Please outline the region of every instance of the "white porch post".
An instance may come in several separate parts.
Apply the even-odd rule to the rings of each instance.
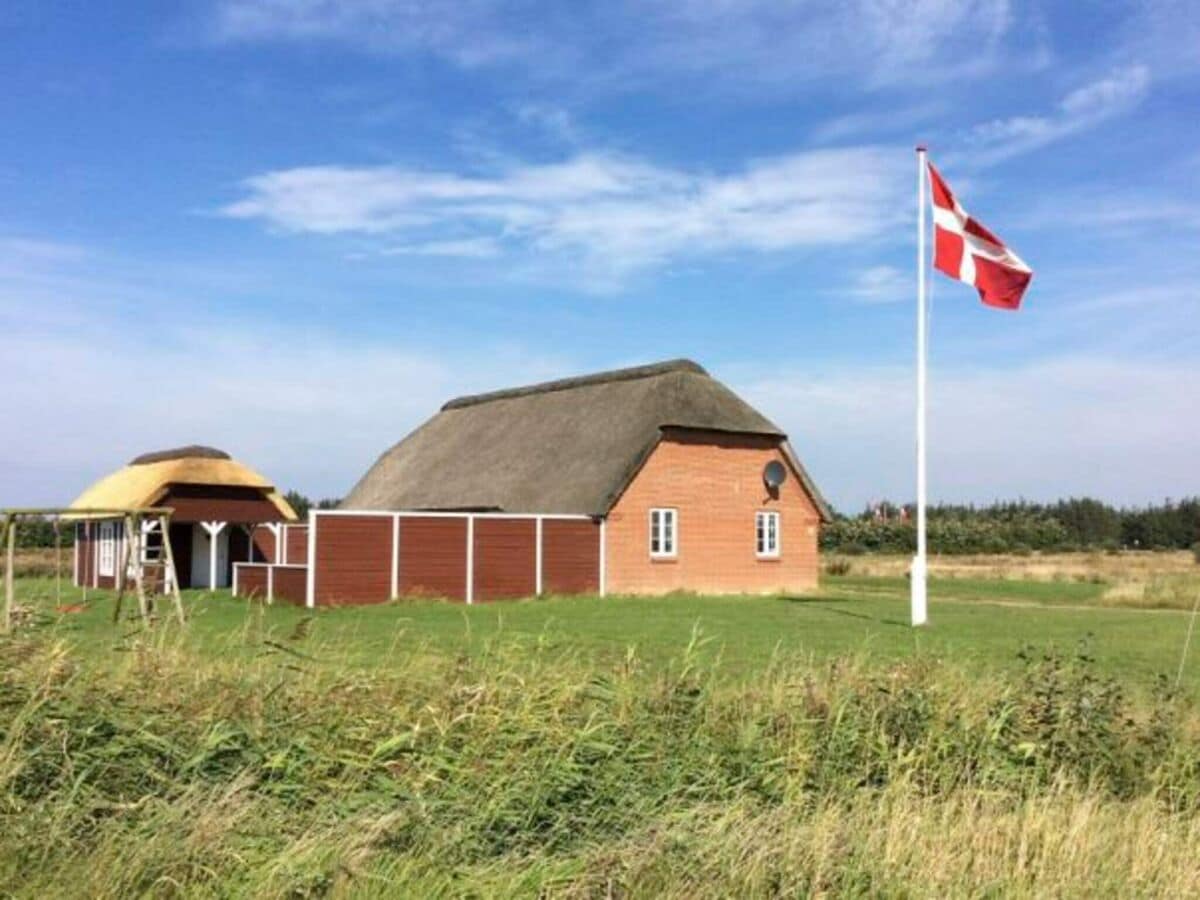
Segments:
[[[535,563],[536,569],[535,586],[535,595],[540,597],[543,592],[543,537],[544,529],[542,516],[536,517],[535,540],[536,544]]]
[[[599,595],[602,597],[606,596],[607,591],[606,554],[607,556],[606,539],[606,518],[601,518],[599,528],[599,574],[598,578],[599,586]]]
[[[209,591],[216,590],[218,549],[218,537],[226,526],[226,522],[213,521],[201,523],[209,537]]]
[[[474,526],[475,518],[471,515],[467,515],[466,545],[466,604],[471,605],[474,601]]]
[[[264,560],[267,562],[281,563],[283,560],[281,554],[281,526],[277,523],[266,523],[265,527],[272,533],[274,545],[274,560]]]

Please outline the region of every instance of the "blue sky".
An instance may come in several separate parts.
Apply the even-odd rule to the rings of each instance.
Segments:
[[[10,0],[0,12],[0,350],[7,382],[0,394],[0,503],[66,503],[93,478],[147,449],[198,441],[224,447],[287,486],[320,496],[344,494],[375,457],[455,394],[676,356],[692,356],[782,424],[833,504],[850,511],[877,497],[911,498],[915,143],[923,140],[965,206],[1013,245],[1037,273],[1018,315],[982,308],[970,288],[936,277],[931,357],[931,496],[952,501],[1090,494],[1129,504],[1200,492],[1200,18],[1188,2],[1058,3],[854,0],[836,4],[750,0],[591,3],[220,0],[182,4],[56,4]]]

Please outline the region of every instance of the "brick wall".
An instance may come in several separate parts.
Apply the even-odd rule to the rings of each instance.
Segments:
[[[794,592],[811,590],[817,583],[819,513],[789,466],[787,480],[772,498],[761,480],[763,468],[771,459],[786,463],[775,438],[682,432],[665,436],[609,514],[607,528],[607,590],[611,593],[661,593],[677,590],[734,593]],[[677,556],[673,559],[651,559],[649,551],[649,510],[657,506],[677,509]],[[755,511],[772,510],[780,513],[780,555],[773,560],[756,557]]]

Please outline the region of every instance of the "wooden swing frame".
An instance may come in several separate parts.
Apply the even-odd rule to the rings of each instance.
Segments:
[[[125,591],[131,556],[135,561],[133,576],[140,614],[144,622],[149,622],[151,610],[149,598],[146,592],[144,570],[148,563],[143,554],[143,523],[148,520],[157,520],[161,529],[163,542],[163,558],[159,563],[170,586],[176,615],[181,625],[186,622],[169,533],[170,519],[174,509],[167,507],[135,507],[131,508],[22,508],[0,509],[0,540],[6,545],[4,585],[5,601],[3,619],[0,623],[0,633],[11,634],[14,604],[15,539],[19,521],[29,518],[54,518],[56,569],[56,595],[61,602],[61,525],[63,520],[80,521],[103,519],[120,519],[124,522],[126,538],[122,543],[121,559],[116,570],[117,593],[112,620],[118,621]],[[85,602],[87,588],[86,583],[83,587]]]

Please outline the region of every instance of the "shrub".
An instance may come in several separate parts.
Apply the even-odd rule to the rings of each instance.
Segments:
[[[846,576],[852,573],[852,565],[850,560],[836,558],[829,561],[825,567],[825,574],[831,576]]]

